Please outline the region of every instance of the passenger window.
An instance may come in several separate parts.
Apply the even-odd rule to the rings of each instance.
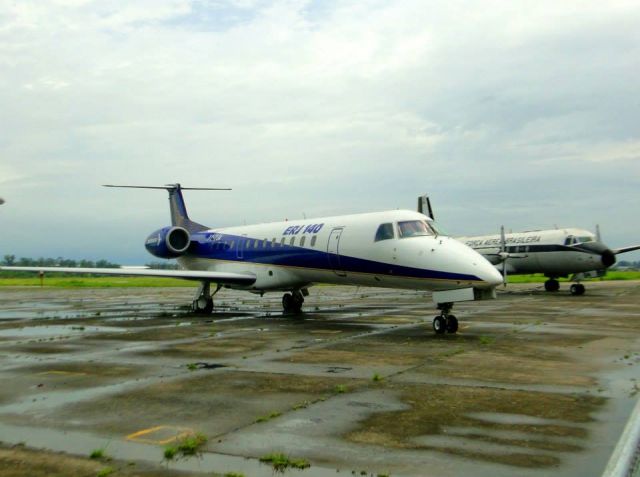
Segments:
[[[254,248],[258,248],[260,245],[260,241],[256,239],[254,243]]]
[[[229,249],[233,249],[235,244],[235,241],[231,241],[229,247]]]
[[[277,242],[276,238],[274,238],[276,237],[272,238],[272,242],[271,246],[274,247],[276,246]]]
[[[304,246],[305,242],[305,238],[307,237],[303,236],[302,236],[300,240],[300,242],[299,246]]]
[[[284,246],[285,244],[285,239],[286,241],[285,237],[282,237],[280,242],[281,246]]]
[[[311,239],[310,246],[313,247],[315,246],[317,238],[318,237],[314,235]]]
[[[394,238],[394,229],[392,223],[387,223],[385,224],[381,224],[378,228],[375,237],[375,242],[383,240],[392,239]]]
[[[252,246],[252,240],[246,240],[245,245],[246,243],[246,248],[251,248]]]
[[[263,241],[262,247],[265,248],[271,245],[270,244],[270,243],[266,237]]]
[[[293,246],[295,245],[295,237],[291,237],[290,241],[290,245]]]

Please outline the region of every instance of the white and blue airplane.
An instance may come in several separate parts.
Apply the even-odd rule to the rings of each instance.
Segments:
[[[282,303],[284,311],[290,313],[300,312],[309,287],[319,283],[424,290],[432,291],[433,300],[441,313],[432,320],[435,333],[456,333],[459,321],[450,312],[455,302],[496,298],[495,287],[502,283],[502,277],[490,262],[470,247],[439,232],[433,220],[419,212],[404,210],[348,215],[223,228],[210,228],[189,219],[181,190],[208,190],[200,188],[183,188],[178,183],[160,187],[132,186],[106,186],[168,190],[172,225],[157,230],[146,239],[145,247],[154,256],[165,259],[176,259],[182,270],[39,267],[0,267],[7,270],[171,277],[199,281],[200,285],[192,304],[193,311],[200,313],[212,313],[214,296],[222,287],[243,290],[259,294],[277,291],[284,292]],[[211,283],[217,286],[211,293]]]

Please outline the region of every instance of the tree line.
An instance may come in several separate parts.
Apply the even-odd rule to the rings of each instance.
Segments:
[[[83,259],[83,260],[66,259],[62,257],[54,258],[45,258],[43,257],[37,258],[22,257],[18,258],[14,255],[4,255],[3,265],[7,266],[50,267],[65,267],[98,268],[119,268],[120,264],[114,263],[104,259],[95,261]]]
[[[120,268],[122,265],[103,259],[94,261],[86,259],[77,260],[60,257],[54,258],[43,258],[45,257],[35,258],[23,257],[17,258],[15,255],[7,254],[0,263],[4,266],[44,267],[95,268]],[[164,262],[152,262],[144,265],[152,269],[177,269],[178,267],[174,261],[168,261]],[[0,271],[0,276],[24,276],[32,272]]]

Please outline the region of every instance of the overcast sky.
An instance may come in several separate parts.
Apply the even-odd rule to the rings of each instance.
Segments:
[[[143,245],[146,235],[170,222],[165,191],[102,189],[104,183],[159,185],[180,181],[184,186],[233,187],[233,192],[185,192],[192,219],[216,226],[400,208],[415,208],[417,195],[429,192],[441,226],[456,235],[496,233],[501,225],[514,230],[574,226],[593,230],[598,222],[606,243],[612,247],[640,243],[640,2],[634,1],[414,1],[106,0],[6,1],[0,2],[0,198],[0,255],[102,258],[134,265],[151,260]],[[640,260],[640,252],[620,257]]]

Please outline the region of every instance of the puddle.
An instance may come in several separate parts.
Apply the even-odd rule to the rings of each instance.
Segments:
[[[114,327],[98,326],[64,325],[53,325],[49,326],[30,326],[19,328],[13,328],[0,330],[0,337],[21,338],[42,338],[57,337],[61,335],[75,335],[83,333],[110,332],[123,332],[127,329]]]
[[[511,424],[534,425],[557,425],[577,427],[575,422],[561,420],[541,418],[527,415],[518,414],[498,413],[478,412],[476,413],[470,413],[466,416],[476,419],[497,424]]]
[[[194,367],[198,369],[215,369],[227,367],[226,365],[217,363],[195,362],[197,363],[191,363],[187,366],[192,367]]]

